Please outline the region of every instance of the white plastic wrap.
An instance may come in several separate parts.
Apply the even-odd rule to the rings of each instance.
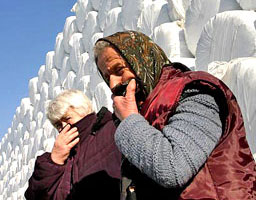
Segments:
[[[85,22],[87,18],[88,12],[92,10],[91,4],[89,0],[77,0],[77,3],[73,6],[72,11],[75,12],[76,16],[76,24],[79,31],[79,32],[83,32],[82,31],[84,25],[84,21]]]
[[[185,19],[185,15],[186,11],[188,8],[192,0],[167,0],[168,2],[168,11],[170,19],[172,19],[174,21],[183,19],[183,20]]]
[[[137,23],[138,31],[139,31],[149,36],[150,37],[152,37],[153,31],[155,27],[161,24],[165,23],[170,22],[170,19],[168,13],[168,3],[164,0],[158,0],[153,2],[152,2],[146,6],[145,7],[142,11],[139,18]]]
[[[74,72],[77,72],[80,67],[82,64],[82,60],[81,55],[84,51],[84,49],[82,41],[82,37],[83,37],[82,33],[76,33],[72,35],[70,41],[71,48],[70,55],[70,61],[71,67]]]
[[[90,79],[90,75],[86,75],[82,77],[81,77],[77,83],[76,88],[79,90],[83,91],[89,99],[92,99],[91,94],[89,89]]]
[[[55,68],[52,69],[51,78],[51,82],[49,83],[48,92],[48,97],[49,99],[53,99],[54,97],[53,91],[54,87],[59,86],[60,86],[59,72],[57,72],[59,71]]]
[[[98,33],[94,33],[89,43],[89,57],[93,59],[94,59],[94,56],[93,49],[97,40],[103,37],[103,32],[96,32]],[[93,66],[92,69],[95,69]],[[92,63],[95,64],[95,62]]]
[[[99,28],[97,24],[97,17],[98,13],[96,11],[92,11],[88,13],[88,17],[85,23],[83,30],[82,29],[83,38],[82,38],[84,46],[85,51],[89,52],[89,43],[94,33],[99,31]]]
[[[247,140],[255,160],[256,160],[256,145],[255,140],[256,134],[255,136],[256,130],[256,95],[255,97],[256,91],[256,57],[248,57],[246,58],[240,58],[232,60],[229,62],[214,62],[209,65],[209,72],[222,80],[231,89],[235,96],[241,109],[242,115],[243,115],[244,123],[247,135]]]
[[[36,93],[37,95],[38,91],[38,86],[37,88],[38,82],[38,77],[35,77],[29,80],[29,95],[31,104],[34,105],[35,101],[35,98],[34,97]]]
[[[98,71],[94,71],[96,72],[91,73],[91,77],[89,85],[90,94],[93,96],[94,96],[94,93],[96,88],[98,84],[104,81],[101,77]]]
[[[42,84],[45,80],[45,75],[44,77],[45,69],[45,65],[41,65],[38,72],[38,83],[37,87],[39,91],[40,90],[39,87],[40,89]]]
[[[26,113],[30,108],[31,106],[30,99],[28,98],[24,98],[21,100],[20,111],[20,115],[22,118],[23,119]]]
[[[121,19],[124,30],[137,30],[137,25],[138,19],[141,13],[144,8],[145,7],[153,1],[151,0],[124,0],[123,3],[121,15]]]
[[[252,57],[256,56],[256,31],[255,27],[256,13],[252,11],[238,10],[240,11],[228,11],[218,14],[207,23],[204,28],[198,43],[196,54],[196,70],[202,70],[207,71],[207,67],[210,62],[217,61],[229,61],[232,59],[242,57]]]
[[[117,32],[123,31],[123,27],[122,26],[120,14],[122,10],[122,8],[121,7],[117,7],[112,9],[111,9],[108,13],[106,17],[105,26],[105,28],[103,32],[104,37],[108,36]]]
[[[54,63],[55,61],[55,66],[57,69],[61,69],[62,65],[62,62],[65,54],[63,40],[63,33],[61,32],[60,34],[59,32],[56,38],[55,47],[54,49],[55,55]]]
[[[70,53],[71,45],[70,47],[69,41],[71,37],[74,33],[78,32],[78,30],[76,26],[75,19],[76,21],[76,16],[71,16],[67,18],[64,26],[63,33],[63,41],[64,49],[66,53]]]
[[[100,5],[97,18],[97,23],[99,26],[101,33],[105,28],[105,24],[108,12],[113,8],[111,8],[112,0],[102,0],[100,3]]]
[[[198,40],[199,40],[202,30],[204,26],[208,21],[209,20],[217,14],[217,13],[229,10],[235,10],[240,9],[239,5],[237,4],[236,0],[193,0],[188,8],[186,12],[185,25],[185,35],[188,47],[188,48],[194,56],[195,54]]]
[[[73,71],[69,71],[71,72],[68,72],[67,76],[63,83],[63,87],[66,89],[74,89],[74,83],[75,81],[76,75]]]
[[[54,61],[55,52],[53,51],[51,51],[47,53],[46,56],[45,72],[44,75],[45,76],[44,80],[48,83],[52,82],[51,81],[51,76],[52,70],[55,66]]]
[[[46,152],[51,152],[54,145],[55,139],[56,138],[50,137],[52,138],[48,138],[43,141],[43,150]]]
[[[254,0],[237,0],[237,2],[238,2],[242,9],[247,10],[256,10],[256,1]]]
[[[60,81],[60,82],[62,85],[68,73],[71,69],[70,59],[69,56],[65,56],[63,60],[63,65],[60,71],[59,77]]]
[[[98,112],[101,108],[101,107],[105,106],[109,110],[112,112],[113,112],[113,108],[112,106],[113,102],[111,98],[111,95],[112,93],[108,86],[107,86],[105,82],[102,82],[97,85],[95,90],[93,99],[92,100],[93,106],[95,111]]]
[[[103,0],[90,0],[91,4],[93,10],[98,11],[100,6],[100,2]]]
[[[184,31],[180,26],[179,21],[174,21],[176,22],[171,22],[162,24],[154,29],[153,41],[157,44],[163,49],[167,56],[171,61],[172,58],[179,57],[185,57],[192,58],[193,56],[189,51],[186,45],[184,33]]]
[[[76,88],[80,81],[81,77],[86,76],[84,75],[89,75],[90,73],[89,69],[87,67],[86,69],[86,64],[89,59],[89,54],[87,53],[83,53],[81,56],[81,66],[80,64],[77,74],[76,72],[75,87]]]

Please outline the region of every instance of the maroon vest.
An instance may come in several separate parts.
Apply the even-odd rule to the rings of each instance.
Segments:
[[[235,200],[256,199],[256,167],[246,140],[246,135],[243,121],[240,109],[234,96],[224,83],[216,78],[207,73],[190,71],[184,72],[178,69],[171,67],[164,67],[159,81],[142,106],[141,114],[148,120],[151,125],[160,130],[167,124],[169,118],[174,114],[182,93],[185,87],[192,85],[195,87],[206,87],[210,89],[214,95],[218,97],[221,113],[222,120],[224,124],[223,133],[221,138],[218,144],[211,154],[207,161],[200,170],[198,174],[194,177],[182,191],[171,190],[173,195],[169,197],[175,197],[179,199],[216,199],[220,200],[225,199]]]

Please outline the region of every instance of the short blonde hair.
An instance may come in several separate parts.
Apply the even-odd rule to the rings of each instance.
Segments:
[[[47,118],[49,119],[53,126],[55,126],[57,122],[61,120],[68,110],[70,108],[76,109],[77,112],[81,115],[87,115],[93,112],[92,105],[92,104],[88,97],[81,91],[77,90],[71,90],[73,89],[69,90],[66,90],[61,93],[54,99],[49,103],[47,110]]]

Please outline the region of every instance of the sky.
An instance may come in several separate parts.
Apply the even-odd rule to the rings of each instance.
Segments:
[[[20,104],[22,99],[29,96],[29,90],[28,88],[29,80],[38,76],[38,71],[41,65],[45,65],[46,53],[54,50],[55,43],[57,34],[64,31],[63,30],[66,18],[75,14],[70,11],[77,0],[12,0],[8,1],[0,0],[0,46],[0,89],[1,93],[0,98],[0,141],[10,127],[17,108]]]

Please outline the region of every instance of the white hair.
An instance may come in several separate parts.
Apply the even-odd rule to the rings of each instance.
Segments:
[[[93,112],[92,105],[92,104],[88,97],[81,91],[77,90],[71,90],[73,89],[69,90],[66,90],[61,93],[54,99],[49,103],[47,110],[47,118],[49,119],[53,126],[55,126],[57,122],[61,120],[68,110],[69,108],[73,108],[74,109],[81,115],[87,115]]]

